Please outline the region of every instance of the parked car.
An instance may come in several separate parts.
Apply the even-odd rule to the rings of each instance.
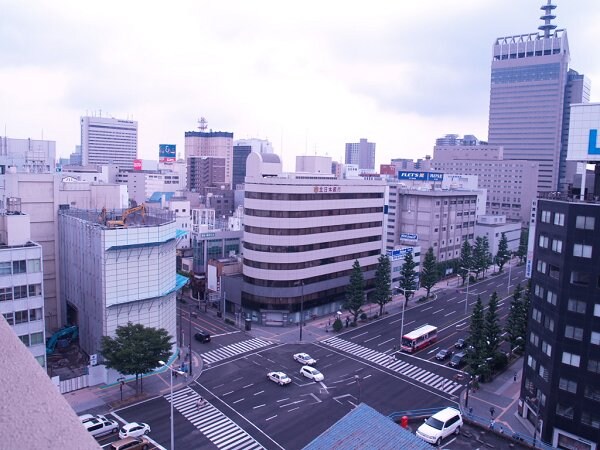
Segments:
[[[307,378],[311,379],[316,382],[323,381],[324,379],[324,375],[319,371],[315,368],[310,366],[303,366],[300,370],[300,374]]]
[[[78,416],[81,423],[84,423],[89,421],[93,419],[97,419],[97,417],[91,414],[84,414]]]
[[[451,357],[453,355],[453,351],[452,351],[448,349],[442,349],[436,354],[435,358],[438,360],[442,361],[446,359]]]
[[[447,407],[428,418],[417,430],[416,435],[425,441],[440,446],[443,439],[454,433],[454,434],[458,435],[463,424],[462,416],[459,411],[451,407]]]
[[[316,364],[316,360],[309,356],[308,354],[304,353],[298,353],[293,355],[294,360],[303,364],[304,365],[314,365]]]
[[[288,384],[290,384],[292,381],[285,373],[281,372],[269,372],[267,375],[268,379],[280,385],[281,386]]]
[[[126,424],[121,427],[119,434],[120,439],[123,439],[127,437],[137,437],[150,433],[151,429],[149,425],[145,423],[136,422],[132,422]]]
[[[460,367],[464,362],[464,361],[466,354],[465,352],[459,352],[455,354],[454,354],[451,359],[449,363],[450,366],[456,368],[456,367]]]
[[[151,448],[151,444],[149,440],[145,437],[141,436],[142,437],[129,437],[116,441],[112,442],[108,448],[110,450],[146,450]]]
[[[461,339],[463,338],[457,340],[454,346],[458,349],[462,349],[465,345],[465,339]]]
[[[103,416],[97,416],[99,417],[83,422],[83,426],[95,437],[100,436],[111,433],[116,433],[119,429],[118,423],[115,420],[107,419]]]
[[[197,341],[204,343],[210,342],[211,340],[211,336],[208,332],[200,330],[199,332],[195,333],[195,335],[194,336]]]

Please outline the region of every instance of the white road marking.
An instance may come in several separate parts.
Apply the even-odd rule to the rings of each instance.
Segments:
[[[368,375],[363,378],[363,380],[368,378],[372,376],[371,374]]]
[[[422,312],[429,310],[433,308],[433,306],[432,306],[422,309]]]
[[[306,401],[304,400],[299,400],[285,404],[281,405],[280,404],[280,408],[282,408],[293,405]]]
[[[275,402],[282,402],[288,400],[289,400],[289,398],[285,398],[283,399],[278,400]]]
[[[432,313],[432,314],[436,314],[445,310],[444,309],[443,307],[442,309],[440,309]]]
[[[215,389],[223,386],[226,384],[222,383],[224,384],[217,385],[212,388]]]
[[[297,408],[293,408],[287,411],[287,412],[291,412],[295,410],[299,409],[299,407],[295,407]]]
[[[261,404],[263,405],[258,405],[252,408],[255,409],[256,409],[266,406],[266,404]]]
[[[427,352],[429,354],[430,354],[434,352],[438,351],[438,350],[440,347],[439,346]]]
[[[250,383],[252,384],[249,384],[245,386],[243,386],[243,388],[247,388],[248,387],[253,386],[254,383]]]
[[[222,336],[233,334],[240,333],[241,331],[242,330],[238,330],[234,331],[218,334],[211,335],[211,338]]]
[[[350,339],[354,339],[363,335],[368,334],[368,330],[367,332],[364,332],[360,334],[359,334],[348,338]]]
[[[379,346],[383,345],[387,343],[395,340],[397,338],[392,338],[390,339],[385,341],[377,345]]]
[[[233,391],[232,391],[222,394],[224,396],[229,395],[235,392]]]
[[[401,318],[390,322],[390,324],[393,324],[401,321],[403,319]]]
[[[266,419],[265,420],[265,421],[269,421],[277,417],[277,415],[275,415],[270,417]]]
[[[263,389],[262,391],[260,391],[256,393],[252,394],[255,396],[258,395],[265,392],[264,391]]]
[[[239,381],[243,379],[243,377],[240,377],[233,380],[233,382],[235,382]]]
[[[364,341],[365,343],[378,338],[382,336],[381,335],[377,335],[377,336],[370,338]]]
[[[242,398],[238,400],[232,402],[232,404],[235,404],[245,400],[246,399]]]
[[[417,321],[415,320],[408,322],[403,325],[407,326]]]
[[[456,313],[456,311],[452,311],[444,315],[445,317],[449,317],[448,316]]]

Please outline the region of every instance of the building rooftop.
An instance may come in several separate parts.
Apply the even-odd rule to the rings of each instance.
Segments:
[[[84,209],[71,208],[61,209],[59,215],[75,217],[87,222],[91,222],[107,229],[130,228],[153,226],[158,226],[175,221],[175,213],[169,210],[150,208],[145,208],[142,210],[137,208],[121,209],[84,210]]]

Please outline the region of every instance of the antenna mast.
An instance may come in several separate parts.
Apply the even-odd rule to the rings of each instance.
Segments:
[[[203,117],[201,117],[198,121],[198,129],[201,131],[205,131],[207,128],[207,120]]]
[[[544,24],[539,26],[538,29],[544,32],[544,37],[549,38],[552,30],[556,29],[558,27],[550,22],[557,17],[551,12],[558,6],[551,4],[552,0],[547,0],[547,4],[542,6],[543,7],[539,8],[545,12],[539,19],[544,20]]]

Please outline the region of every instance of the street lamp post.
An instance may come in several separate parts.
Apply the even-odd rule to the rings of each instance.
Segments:
[[[190,303],[189,312],[189,341],[188,345],[189,365],[189,375],[192,376],[192,344],[191,346],[192,338],[192,306]]]
[[[174,369],[168,365],[163,361],[158,361],[161,366],[165,366],[170,372],[170,425],[171,441],[171,445],[170,450],[175,450],[174,437],[174,421],[173,402],[174,404],[173,397],[173,371],[180,375],[184,375],[183,371],[179,371]]]
[[[300,316],[300,324],[299,339],[301,343],[303,336],[303,329],[304,315],[303,311],[304,293],[304,280],[300,280],[301,288],[301,295]]]
[[[402,340],[403,336],[404,320],[406,301],[403,302],[401,321],[400,345],[400,351],[402,351]],[[414,290],[410,290],[404,289],[398,286],[398,288],[397,289],[402,291],[404,296],[406,297],[406,292],[410,292],[414,293],[415,291]]]
[[[361,379],[359,375],[355,375],[355,380],[357,381],[358,385],[358,404],[360,404],[361,390]]]
[[[511,263],[512,259],[512,252],[511,254],[508,262],[509,266],[509,271],[508,278],[507,293],[511,292],[510,291],[511,271],[512,267]]]

